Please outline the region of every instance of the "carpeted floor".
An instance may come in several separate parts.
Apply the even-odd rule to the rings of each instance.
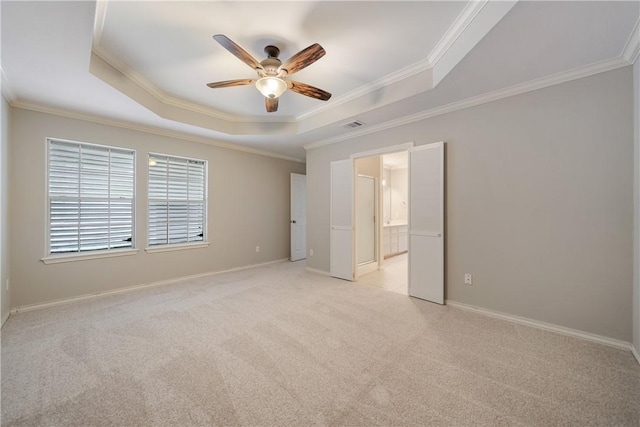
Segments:
[[[111,426],[259,425],[264,426],[347,425],[433,425],[638,426],[640,422],[640,367],[629,352],[419,300],[400,294],[305,272],[304,262],[284,263],[13,315],[2,330],[1,379],[2,425]]]

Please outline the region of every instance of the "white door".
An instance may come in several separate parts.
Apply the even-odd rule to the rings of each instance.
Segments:
[[[347,160],[335,161],[331,163],[330,226],[330,276],[352,281],[354,276],[353,233],[353,160]]]
[[[296,261],[306,258],[306,176],[301,174],[291,173],[290,184],[291,203],[290,204],[290,234],[291,238],[290,261]]]
[[[440,142],[416,147],[409,150],[409,201],[409,295],[415,297],[444,305],[444,143]]]
[[[358,175],[356,183],[356,222],[355,226],[356,230],[356,256],[358,265],[376,261],[376,252],[375,248],[376,240],[376,229],[375,212],[376,208],[375,187],[375,180],[373,177]]]

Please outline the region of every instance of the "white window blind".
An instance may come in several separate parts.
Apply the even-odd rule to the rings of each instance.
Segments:
[[[192,243],[190,242],[203,242],[205,238],[206,210],[206,162],[202,160],[189,159],[156,154],[149,154],[148,227],[148,246]]]
[[[131,150],[74,142],[49,139],[48,154],[49,244],[49,253],[54,254],[106,250],[133,247],[134,217],[134,176],[135,152]]]

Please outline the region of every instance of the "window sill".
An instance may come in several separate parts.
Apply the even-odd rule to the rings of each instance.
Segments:
[[[157,253],[174,251],[203,248],[207,247],[211,244],[208,242],[200,242],[196,243],[174,244],[154,246],[145,248],[146,253]]]
[[[40,259],[45,264],[53,264],[79,261],[95,259],[107,258],[134,255],[138,253],[139,249],[125,249],[121,250],[114,250],[101,252],[83,253],[78,254],[50,255]]]

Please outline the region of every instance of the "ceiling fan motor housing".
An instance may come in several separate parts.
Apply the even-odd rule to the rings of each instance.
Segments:
[[[265,76],[277,76],[280,70],[279,69],[282,63],[278,58],[280,51],[278,47],[271,45],[269,45],[264,48],[265,55],[266,54],[268,58],[260,62]]]
[[[263,71],[265,76],[277,76],[279,72],[280,67],[282,63],[279,59],[275,58],[268,58],[260,62]]]

